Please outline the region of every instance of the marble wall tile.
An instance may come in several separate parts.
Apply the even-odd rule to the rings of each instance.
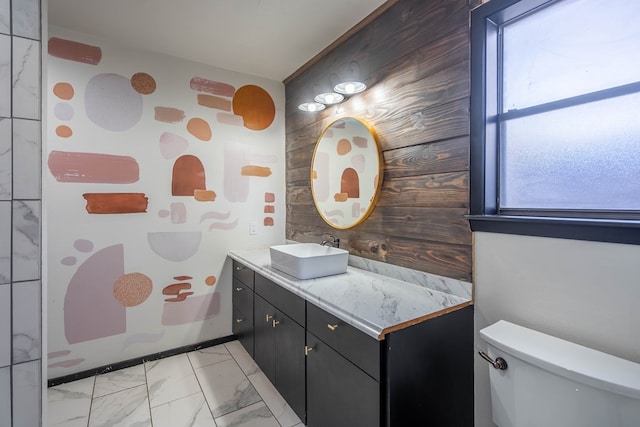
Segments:
[[[40,232],[41,202],[37,201],[13,201],[13,243],[12,262],[13,282],[32,280],[36,280],[40,279]]]
[[[11,37],[4,35],[0,35],[0,117],[11,117],[11,89],[12,79],[11,56]]]
[[[11,388],[10,367],[0,368],[0,427],[11,427]]]
[[[40,122],[35,120],[13,119],[13,199],[41,199],[41,145]]]
[[[14,283],[12,295],[13,305],[13,363],[20,363],[28,361],[36,360],[41,358],[41,281],[26,282]]]
[[[12,69],[13,103],[13,117],[32,119],[40,119],[40,43],[35,41],[18,37],[13,37],[13,65]]]
[[[13,35],[40,40],[40,0],[12,0],[12,9],[11,13],[13,25]]]
[[[0,200],[11,200],[12,196],[12,140],[11,119],[7,118],[0,118]]]
[[[0,0],[0,33],[5,34],[10,34],[10,0]]]
[[[12,203],[9,201],[0,201],[0,284],[10,283],[11,279],[11,221]]]
[[[6,284],[4,285],[0,285],[0,367],[5,367],[11,364],[11,284]]]
[[[39,426],[41,423],[41,403],[42,397],[40,360],[36,361],[13,365],[13,379],[12,383],[13,391],[13,427],[28,427]]]

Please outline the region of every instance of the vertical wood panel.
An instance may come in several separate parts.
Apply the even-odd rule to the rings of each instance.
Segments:
[[[469,39],[468,16],[472,3],[468,0],[398,0],[393,6],[310,66],[286,81],[287,201],[287,238],[303,242],[321,242],[323,234],[331,233],[341,238],[341,245],[355,255],[463,280],[471,280],[471,232],[464,216],[468,211],[469,129]],[[310,187],[310,166],[315,143],[324,128],[335,119],[347,115],[363,118],[374,127],[381,143],[384,159],[384,175],[382,191],[375,209],[365,222],[349,230],[335,230],[324,222],[313,205]],[[369,89],[319,113],[303,113],[296,108],[299,103],[310,100],[315,91],[355,69],[365,78]]]

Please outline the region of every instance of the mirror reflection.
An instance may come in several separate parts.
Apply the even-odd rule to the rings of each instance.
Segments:
[[[381,185],[381,168],[382,162],[380,148],[374,132],[370,125],[364,121],[353,117],[343,117],[333,122],[324,130],[315,147],[311,170],[311,186],[314,202],[321,217],[331,226],[337,229],[346,229],[361,223],[373,210]]]

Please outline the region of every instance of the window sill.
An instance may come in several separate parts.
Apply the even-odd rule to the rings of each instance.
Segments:
[[[520,216],[492,215],[467,215],[465,218],[469,219],[472,231],[522,235],[590,241],[640,245],[640,221],[627,220],[593,219],[559,218]]]

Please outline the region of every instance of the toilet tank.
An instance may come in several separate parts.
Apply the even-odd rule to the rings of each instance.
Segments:
[[[494,360],[501,356],[507,363],[507,370],[494,369],[489,364],[493,420],[500,427],[640,427],[640,364],[626,360],[501,320],[494,324],[481,330],[480,335],[488,344],[488,356]]]

